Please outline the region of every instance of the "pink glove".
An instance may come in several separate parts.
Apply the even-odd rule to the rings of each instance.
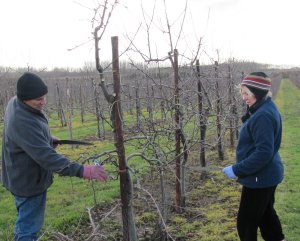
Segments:
[[[101,181],[105,181],[109,178],[108,177],[103,167],[104,166],[98,165],[93,166],[91,165],[85,165],[84,167],[83,174],[83,178],[86,179],[90,179],[88,180],[95,179]]]

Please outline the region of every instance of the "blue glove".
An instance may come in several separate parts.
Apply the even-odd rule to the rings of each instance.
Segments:
[[[233,165],[229,166],[228,166],[223,169],[223,173],[227,175],[228,178],[233,179],[237,178],[238,177],[234,174],[232,166]]]

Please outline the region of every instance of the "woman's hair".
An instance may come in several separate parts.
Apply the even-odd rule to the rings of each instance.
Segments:
[[[246,91],[248,95],[255,96],[254,93],[253,94],[249,88],[248,89],[247,86],[239,84],[238,86],[240,91],[240,94],[242,94],[242,92],[243,88],[241,87],[245,87],[247,88],[244,88],[244,91]]]
[[[271,98],[272,94],[271,91],[259,89],[249,86],[245,85],[241,85],[240,83],[239,88],[240,86],[240,92],[242,91],[242,87],[246,87],[246,90],[248,94],[254,96],[257,100],[258,101],[259,101],[268,96],[270,96]]]

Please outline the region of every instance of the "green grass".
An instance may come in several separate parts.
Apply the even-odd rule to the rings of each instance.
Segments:
[[[97,135],[96,131],[97,129],[96,117],[95,116],[88,113],[85,115],[85,119],[84,123],[81,123],[81,120],[78,112],[74,112],[74,116],[72,118],[72,134],[74,139],[80,139]],[[69,127],[67,126],[62,127],[59,119],[54,115],[51,116],[54,118],[50,118],[49,124],[50,126],[52,135],[56,136],[62,139],[65,139],[70,138],[71,133],[70,135]],[[105,127],[106,132],[107,130],[111,129],[107,123]]]
[[[223,173],[217,172],[187,195],[187,202],[193,201],[192,214],[199,213],[199,218],[191,220],[178,214],[170,218],[170,223],[167,227],[169,231],[177,233],[176,237],[190,237],[186,240],[219,241],[238,241],[235,225],[235,221],[240,192],[240,186],[224,177]],[[276,207],[283,226],[287,241],[300,241],[300,224],[300,194],[299,190],[300,176],[300,144],[299,140],[300,134],[300,91],[290,81],[284,80],[281,85],[275,100],[282,114],[283,124],[283,139],[280,151],[285,167],[285,178],[283,183],[279,185],[276,196]],[[77,226],[80,219],[87,219],[86,208],[96,205],[104,206],[119,197],[119,180],[111,181],[104,183],[89,182],[78,178],[62,177],[55,175],[55,180],[48,192],[45,223],[43,231],[59,230],[64,233],[72,232]],[[12,235],[16,212],[14,207],[12,195],[1,186],[0,191],[0,240],[7,241],[12,240]],[[72,148],[68,146],[59,147],[58,151],[74,160],[81,160],[89,156],[108,150],[114,149],[114,145],[108,141],[95,141],[93,146]],[[90,115],[82,126],[78,117],[74,117],[73,134],[73,139],[84,139],[96,135],[96,126],[94,117]],[[52,134],[62,138],[69,138],[69,132],[68,127],[60,127],[59,120],[51,119],[50,123]],[[150,212],[144,212],[141,216],[137,216],[137,224],[146,223],[155,220],[156,215]],[[137,158],[132,158],[129,163],[132,168],[141,172],[146,168],[145,162]],[[137,151],[134,146],[126,145],[126,155]],[[116,167],[107,164],[106,168],[110,174],[116,174]],[[223,164],[231,162],[234,158],[234,154],[228,151],[228,158]],[[208,203],[203,202],[206,206],[196,204],[204,195]],[[128,122],[134,125],[132,116],[127,116]],[[94,199],[93,189],[97,191]],[[164,143],[166,140],[162,138],[160,142]],[[193,128],[187,125],[188,130]],[[107,131],[111,128],[106,126]]]
[[[87,217],[86,208],[97,205],[104,206],[119,197],[119,180],[110,180],[109,182],[103,183],[88,181],[73,177],[62,177],[58,175],[55,175],[53,184],[48,190],[46,214],[44,229],[50,230],[55,229],[63,230],[67,232],[72,230],[78,223],[79,217]],[[1,186],[0,189],[0,240],[12,240],[13,229],[16,213],[13,201],[12,195]],[[91,147],[84,147],[72,148],[68,146],[64,147],[59,147],[58,151],[73,160],[79,156],[83,156],[87,157],[105,150],[115,149],[111,143],[102,142],[102,143],[99,142]],[[106,165],[105,167],[110,174],[115,173],[115,167],[111,165]],[[93,195],[93,190],[95,190],[96,196]]]
[[[299,140],[300,134],[300,91],[290,81],[284,80],[276,97],[276,102],[282,115],[283,123],[283,136],[282,145],[280,151],[285,167],[285,179],[279,186],[276,193],[276,209],[280,218],[287,241],[300,241],[300,231],[299,227],[300,219],[300,190],[299,186],[300,180],[300,144]],[[218,241],[222,240],[235,241],[239,240],[237,234],[235,221],[240,197],[240,186],[227,180],[224,176],[219,173],[216,173],[212,176],[213,182],[207,180],[200,186],[190,192],[187,200],[198,199],[207,199],[207,206],[205,203],[194,206],[194,208],[199,208],[193,212],[201,212],[202,219],[192,222],[182,219],[176,219],[173,221],[181,222],[177,227],[181,226],[177,234],[185,238],[190,235],[187,240]],[[227,152],[228,159],[223,162],[224,165],[234,159],[234,153]],[[258,240],[262,240],[258,233]]]
[[[102,183],[83,180],[75,177],[63,177],[55,175],[53,184],[48,190],[45,222],[43,231],[59,230],[66,233],[72,232],[76,227],[80,219],[87,219],[87,215],[86,208],[94,206],[104,206],[119,198],[120,192],[119,178],[115,180],[111,179],[107,183]],[[13,231],[16,214],[12,195],[1,185],[0,188],[0,240],[6,241],[13,240]],[[92,146],[58,146],[57,151],[71,159],[78,162],[96,154],[115,149],[113,142],[109,141],[98,141],[96,140]],[[88,116],[85,123],[81,124],[78,118],[74,118],[73,130],[73,139],[85,139],[96,135],[96,124],[92,116]],[[70,138],[68,127],[61,127],[59,120],[54,119],[50,119],[49,124],[51,128],[52,134],[60,138]],[[130,159],[129,164],[133,170],[139,169],[141,175],[145,164],[137,157]],[[118,171],[116,166],[106,163],[105,168],[111,177],[116,177]],[[126,148],[126,155],[138,150],[130,146]],[[96,195],[94,196],[93,190],[95,190]],[[109,125],[105,127],[109,130]],[[2,126],[0,126],[2,132]]]
[[[281,112],[283,121],[283,139],[280,151],[281,156],[284,162],[285,170],[285,178],[283,182],[279,187],[277,193],[277,209],[283,225],[284,232],[288,241],[300,241],[300,229],[299,227],[300,221],[300,166],[300,91],[289,80],[283,80],[276,97],[276,102]]]

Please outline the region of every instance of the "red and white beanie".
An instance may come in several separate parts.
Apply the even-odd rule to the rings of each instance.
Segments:
[[[258,89],[269,91],[271,88],[271,79],[263,72],[253,72],[243,78],[241,85],[244,85],[252,87]]]

